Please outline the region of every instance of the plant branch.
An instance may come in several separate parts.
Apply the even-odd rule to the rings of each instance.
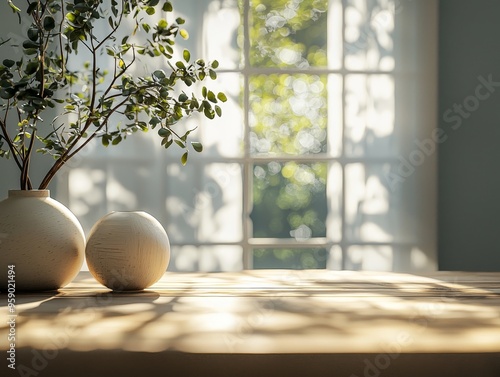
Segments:
[[[4,136],[5,141],[6,140],[12,155],[18,168],[22,171],[22,165],[20,161],[18,156],[19,152],[15,145],[13,143],[9,136],[8,137],[7,129],[5,121],[0,121],[0,127]]]
[[[64,78],[64,75],[66,71],[66,66],[64,54],[63,39],[62,37],[63,33],[63,27],[64,23],[60,21],[59,26],[59,31],[58,36],[59,44],[61,59],[61,72]],[[65,13],[64,0],[60,0],[62,12],[63,18]]]
[[[120,15],[116,24],[108,34],[101,40],[96,47],[96,51],[97,50],[102,47],[103,44],[113,36],[118,29],[121,24],[123,17],[124,2],[123,0],[121,1],[122,5],[122,12],[119,12]]]
[[[14,144],[10,138],[8,134],[7,125],[7,121],[8,115],[10,108],[10,98],[7,102],[7,104],[5,112],[3,121],[0,121],[0,127],[4,136],[5,141],[6,140],[13,157],[16,163],[20,170],[22,170],[22,165],[20,161],[18,156],[20,156],[19,151]]]
[[[30,163],[32,150],[34,145],[34,141],[36,137],[36,129],[34,129],[32,134],[24,162],[21,177],[21,182],[22,186],[21,189],[32,189],[31,180],[30,182],[29,173]]]
[[[105,96],[110,92],[114,85],[117,79],[124,75],[129,68],[135,61],[136,59],[135,50],[132,46],[133,56],[133,57],[130,63],[126,65],[124,69],[122,69],[122,71],[117,74],[116,68],[117,66],[115,62],[114,68],[113,79],[108,87],[102,96],[104,103],[104,100],[110,99],[122,95],[120,94],[112,95],[108,97]],[[115,61],[116,63],[116,59],[115,57]]]
[[[83,129],[78,137],[77,136],[68,149],[58,158],[49,171],[43,179],[40,185],[39,189],[45,189],[48,185],[48,184],[62,166],[75,155],[81,151],[86,145],[96,137],[98,132],[106,125],[111,115],[114,113],[130,99],[127,97],[112,109],[111,110],[102,123],[85,141],[73,151],[72,151],[82,138],[82,136],[92,123],[92,119],[93,118],[89,117]]]
[[[112,109],[106,117],[100,126],[88,137],[86,141],[75,150],[71,153],[68,154],[66,159],[68,160],[78,153],[78,152],[86,146],[90,141],[96,137],[98,132],[104,127],[107,126],[110,117],[122,106],[127,102],[129,98],[127,97]],[[78,140],[82,139],[80,137]]]

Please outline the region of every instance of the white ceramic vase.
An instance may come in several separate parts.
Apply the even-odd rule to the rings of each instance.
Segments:
[[[13,266],[14,274],[9,273],[15,283],[15,290],[55,290],[71,282],[80,270],[84,259],[85,237],[83,230],[77,218],[63,205],[50,197],[50,190],[10,190],[8,198],[0,202],[0,288],[6,289],[8,279],[8,266]]]
[[[158,281],[167,269],[170,258],[170,244],[167,234],[161,224],[152,216],[145,212],[139,211],[137,212],[113,212],[100,219],[92,228],[87,239],[86,258],[89,270],[96,280],[110,289],[117,291],[143,290]]]

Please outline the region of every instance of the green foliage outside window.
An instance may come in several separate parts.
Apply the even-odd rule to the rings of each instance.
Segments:
[[[254,75],[249,78],[250,98],[250,151],[252,155],[283,156],[325,153],[327,146],[327,75],[297,73],[293,71],[326,66],[327,22],[327,0],[252,0],[250,6],[250,66],[264,69],[289,69],[280,73]],[[325,237],[327,212],[326,191],[327,164],[318,162],[307,163],[291,161],[281,162],[274,161],[269,163],[255,164],[253,171],[253,210],[251,216],[253,223],[253,236],[259,238],[294,238],[301,241],[314,237]],[[326,249],[271,248],[254,250],[254,267],[297,268],[326,268]]]

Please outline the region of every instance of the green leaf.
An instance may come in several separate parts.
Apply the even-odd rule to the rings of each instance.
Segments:
[[[49,31],[54,29],[55,27],[55,21],[53,17],[51,16],[46,16],[43,21],[43,26],[44,30]]]
[[[189,38],[189,34],[185,29],[181,29],[179,32],[179,34],[180,34],[182,38],[187,40]]]
[[[183,52],[183,57],[186,62],[189,62],[190,60],[191,55],[190,54],[189,50],[185,49]]]
[[[161,137],[167,137],[171,135],[171,131],[165,128],[160,128],[158,131],[158,135]]]
[[[226,96],[223,92],[219,92],[217,95],[217,97],[221,102],[225,102],[227,101],[227,97]]]
[[[172,139],[163,139],[162,144],[163,144],[165,149],[167,149],[172,145],[173,141]],[[166,140],[166,141],[164,144],[163,141],[164,141]]]
[[[38,29],[34,28],[29,28],[27,34],[29,39],[35,42],[38,40],[39,34]]]
[[[188,158],[188,153],[187,151],[182,155],[181,160],[182,165],[186,165]]]
[[[166,12],[172,12],[173,10],[172,4],[168,1],[166,2],[165,2],[162,8],[163,11]]]
[[[214,60],[211,65],[212,68],[214,69],[218,68],[219,64],[220,63],[216,60]]]
[[[25,72],[28,75],[30,75],[34,73],[38,70],[39,64],[37,61],[31,61],[26,65]]]
[[[106,135],[102,137],[101,141],[103,146],[108,147],[109,145],[109,140],[106,136],[108,135]]]
[[[209,71],[210,78],[213,80],[215,80],[217,77],[217,75],[215,71],[211,69]]]
[[[183,18],[179,17],[176,19],[176,23],[180,25],[185,23],[185,20]]]
[[[155,8],[153,7],[147,7],[146,9],[146,13],[149,15],[154,15],[155,13]]]
[[[122,141],[122,137],[120,136],[116,137],[114,140],[113,138],[112,145],[117,145]]]
[[[181,93],[178,98],[179,102],[184,102],[188,100],[188,96],[185,93]]]
[[[199,142],[191,142],[191,144],[193,148],[196,152],[202,152],[203,150],[203,145]]]
[[[8,99],[12,98],[15,94],[15,89],[11,88],[6,88],[4,89],[0,89],[0,97],[3,99]]]
[[[75,9],[81,12],[87,12],[92,10],[93,9],[89,6],[83,3],[83,1],[80,1],[80,3],[74,5],[74,9]],[[76,1],[75,2],[76,4]]]
[[[207,97],[209,101],[214,102],[212,103],[217,103],[217,100],[215,95],[212,91],[208,91]]]
[[[38,50],[35,48],[29,48],[24,51],[25,54],[29,56],[30,55],[34,55],[38,53]],[[18,66],[20,65],[19,63]]]
[[[12,68],[10,67],[14,66],[15,63],[16,62],[10,59],[6,59],[4,60],[3,61],[3,65],[9,68]]]
[[[38,2],[33,2],[30,4],[29,5],[27,9],[27,14],[31,14],[37,7],[38,6]]]
[[[153,72],[153,76],[154,76],[160,80],[165,78],[166,76],[164,71],[162,70],[157,70]]]
[[[157,27],[159,29],[166,29],[168,25],[167,21],[164,19],[163,19],[158,22]]]
[[[179,69],[185,69],[185,66],[183,62],[182,61],[178,61],[177,60],[176,65]]]
[[[160,119],[157,117],[152,117],[149,122],[149,123],[152,127],[154,129],[157,125],[161,123]]]
[[[25,40],[23,43],[23,47],[26,49],[36,49],[40,46],[38,44],[30,40]]]
[[[215,105],[215,110],[218,116],[221,117],[222,115],[222,111],[220,107],[221,106]]]
[[[204,86],[202,89],[202,95],[205,99],[207,97],[207,93],[208,91],[206,87]]]
[[[209,119],[214,119],[215,115],[213,111],[212,111],[210,107],[205,107],[204,110],[204,115]]]
[[[21,12],[21,9],[14,5],[11,0],[8,0],[8,3],[11,8],[13,11],[14,12]]]
[[[112,0],[111,2],[112,6],[112,13],[113,13],[116,18],[118,14],[118,8],[117,6],[118,4],[116,0]]]

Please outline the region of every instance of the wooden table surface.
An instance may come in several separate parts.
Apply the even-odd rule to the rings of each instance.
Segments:
[[[158,283],[143,292],[115,293],[98,284],[87,272],[80,273],[73,283],[57,292],[33,293],[16,292],[16,371],[11,371],[4,356],[0,364],[0,375],[47,376],[220,376],[371,376],[457,376],[500,377],[500,273],[476,273],[438,272],[423,276],[382,272],[254,270],[237,273],[166,273]],[[7,295],[1,294],[0,346],[2,350],[9,350]]]

